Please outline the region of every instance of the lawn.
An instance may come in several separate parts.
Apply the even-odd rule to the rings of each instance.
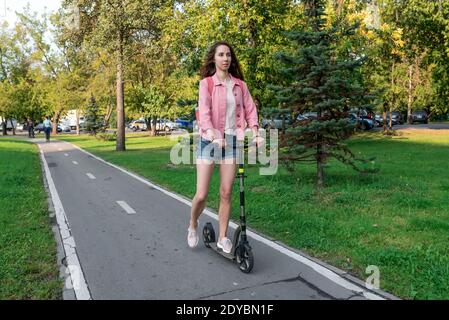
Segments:
[[[380,172],[372,175],[362,175],[332,160],[326,170],[326,188],[320,196],[314,193],[315,165],[299,165],[296,173],[291,174],[281,167],[275,176],[260,176],[257,166],[249,166],[246,180],[248,220],[249,226],[289,245],[347,271],[361,279],[366,279],[369,275],[364,272],[369,265],[377,265],[380,270],[380,287],[384,290],[406,299],[449,299],[449,181],[448,177],[449,139],[448,132],[430,130],[422,132],[414,130],[402,132],[399,136],[384,137],[377,133],[360,135],[350,140],[348,144],[355,153],[368,157],[375,156]],[[174,142],[164,137],[150,137],[143,135],[132,135],[127,138],[127,152],[115,152],[115,142],[103,142],[88,136],[65,136],[60,138],[71,142],[113,163],[127,168],[171,190],[192,198],[195,192],[196,174],[194,165],[174,165],[170,163],[169,151]],[[212,181],[208,204],[214,210],[218,210],[218,171],[216,170]],[[233,219],[238,220],[238,186],[236,182],[233,195]]]
[[[59,271],[56,259],[56,245],[50,223],[47,199],[47,195],[44,189],[38,150],[37,146],[23,141],[1,138],[0,143],[0,300],[11,299],[60,299],[62,295],[62,283],[59,279]]]

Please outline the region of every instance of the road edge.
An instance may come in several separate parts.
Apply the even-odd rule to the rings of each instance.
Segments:
[[[57,247],[57,262],[59,267],[60,277],[64,282],[63,293],[62,291],[63,300],[92,300],[91,294],[89,289],[77,255],[75,242],[71,234],[67,218],[49,169],[43,150],[38,142],[32,141],[38,146],[45,191],[47,194],[51,223],[52,221],[52,230],[55,236]]]

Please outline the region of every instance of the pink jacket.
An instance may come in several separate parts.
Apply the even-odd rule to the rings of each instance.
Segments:
[[[199,130],[201,136],[206,137],[206,130],[214,129],[216,138],[220,133],[220,137],[224,137],[224,132],[226,117],[226,85],[219,80],[217,73],[212,76],[214,86],[212,92],[212,96],[210,95],[206,78],[200,81],[199,96]],[[233,85],[233,91],[235,99],[236,111],[236,132],[238,140],[243,140],[245,129],[248,128],[259,127],[257,109],[252,98],[245,82],[239,81],[230,74]],[[244,88],[239,88],[241,83]]]

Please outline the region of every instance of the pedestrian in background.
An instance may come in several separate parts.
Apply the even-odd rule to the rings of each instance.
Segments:
[[[35,138],[34,131],[34,121],[30,118],[29,117],[27,122],[28,132],[29,138]]]
[[[43,122],[43,126],[46,138],[46,141],[49,142],[50,140],[50,134],[52,129],[52,125],[51,121],[50,121],[48,116],[46,116],[44,121]]]

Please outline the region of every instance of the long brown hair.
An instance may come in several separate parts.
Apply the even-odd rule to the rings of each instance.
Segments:
[[[221,45],[225,45],[230,49],[231,55],[231,64],[229,68],[229,73],[234,77],[240,79],[244,81],[243,74],[241,68],[234,51],[231,45],[224,41],[218,41],[212,45],[207,53],[203,64],[200,70],[201,79],[215,75],[216,69],[214,59],[217,47]]]

